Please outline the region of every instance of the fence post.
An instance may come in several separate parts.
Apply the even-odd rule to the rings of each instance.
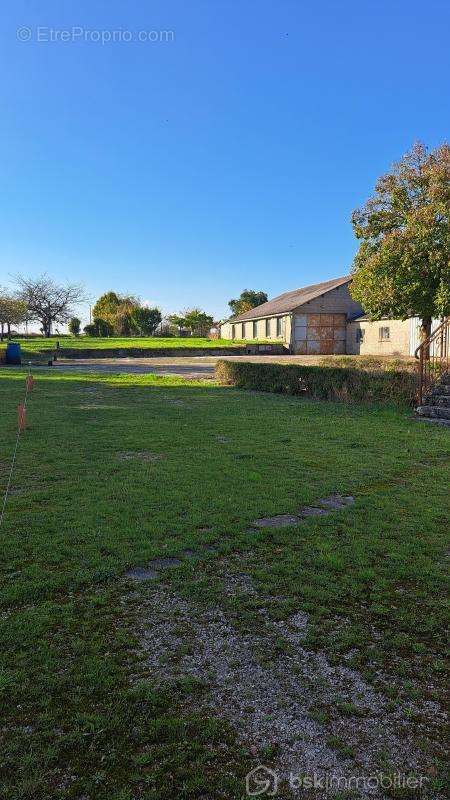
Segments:
[[[18,414],[18,428],[19,432],[21,432],[25,429],[26,425],[26,409],[24,404],[20,403],[17,408]]]

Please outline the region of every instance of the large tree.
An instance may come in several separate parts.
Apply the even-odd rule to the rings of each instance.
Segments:
[[[116,319],[121,302],[121,298],[116,292],[108,291],[97,300],[93,308],[93,320],[103,320],[111,326],[111,330],[113,330],[115,325]]]
[[[196,307],[191,309],[188,309],[179,315],[170,315],[168,318],[173,326],[177,327],[180,333],[183,328],[191,331],[191,334],[196,334],[199,336],[204,337],[208,335],[212,326],[214,321],[212,317],[202,310]]]
[[[26,303],[19,299],[14,295],[0,288],[0,341],[3,341],[5,329],[6,326],[8,336],[11,335],[11,325],[19,325],[27,321],[29,317],[28,311]]]
[[[129,295],[121,295],[110,290],[98,299],[93,309],[94,327],[89,326],[89,331],[98,330],[97,335],[103,335],[102,330],[106,329],[119,336],[141,335],[145,336],[152,335],[161,321],[161,314],[158,308],[149,308],[142,306],[139,298]]]
[[[268,295],[264,292],[245,289],[241,294],[239,298],[230,300],[228,304],[232,312],[233,316],[237,316],[268,301]]]
[[[77,284],[60,285],[45,275],[35,279],[19,277],[18,281],[20,289],[19,298],[26,304],[30,320],[40,321],[44,336],[50,337],[53,324],[58,323],[65,324],[73,314],[72,306],[85,300],[84,288]]]
[[[137,334],[143,336],[149,336],[153,335],[162,318],[160,310],[157,308],[151,308],[143,306],[134,307],[131,317],[133,327]]]
[[[430,152],[418,142],[391,170],[377,181],[374,194],[362,208],[353,212],[352,221],[355,234],[361,243],[353,265],[353,278],[350,290],[354,299],[358,300],[372,319],[387,317],[407,318],[412,315],[420,317],[423,339],[430,334],[432,317],[444,316],[450,313],[450,146],[444,144]]]

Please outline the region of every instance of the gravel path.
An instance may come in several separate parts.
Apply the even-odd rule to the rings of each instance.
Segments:
[[[393,707],[386,696],[369,684],[359,672],[342,664],[331,664],[325,652],[307,649],[303,642],[308,629],[308,616],[300,610],[284,621],[273,621],[264,606],[264,597],[258,612],[259,621],[249,630],[238,629],[222,608],[203,606],[179,596],[165,584],[148,585],[140,602],[141,611],[136,632],[152,682],[167,688],[181,680],[195,681],[199,688],[186,698],[186,710],[217,714],[231,724],[240,740],[262,764],[269,762],[285,787],[291,775],[315,775],[320,779],[349,782],[352,776],[368,777],[383,773],[423,776],[426,797],[431,797],[426,790],[429,764],[427,757],[417,746],[417,732],[410,717],[420,713],[442,718],[441,708],[426,709],[409,702],[399,702]],[[229,570],[226,561],[218,561],[218,576],[226,596],[237,598],[258,595],[248,574]],[[358,787],[351,797],[383,800],[397,795],[386,793],[370,783]],[[319,790],[312,796],[317,800],[329,800],[335,793]],[[304,789],[295,790],[280,793],[280,797],[304,797]],[[433,800],[442,796],[433,793]]]
[[[119,373],[140,374],[175,375],[184,377],[188,379],[213,379],[216,362],[222,357],[206,356],[199,357],[170,357],[140,358],[62,359],[55,362],[53,369],[74,371],[78,372],[115,374]],[[306,356],[227,356],[225,360],[240,362],[302,364],[312,365],[319,364],[322,357]]]

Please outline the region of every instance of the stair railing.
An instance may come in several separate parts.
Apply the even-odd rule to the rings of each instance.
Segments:
[[[418,405],[422,405],[425,397],[433,387],[439,382],[441,378],[450,368],[450,317],[445,317],[441,323],[417,348],[414,355],[418,362]]]

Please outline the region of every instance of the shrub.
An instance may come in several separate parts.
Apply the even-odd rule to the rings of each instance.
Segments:
[[[416,390],[415,375],[404,370],[373,371],[344,367],[290,365],[269,363],[231,362],[220,360],[216,367],[216,376],[222,385],[232,385],[245,389],[297,395],[325,400],[341,401],[350,403],[367,402],[393,403],[398,405],[413,404]]]
[[[80,332],[81,325],[81,321],[80,319],[76,317],[72,317],[69,322],[68,324],[68,328],[69,332],[75,336],[78,336]]]
[[[94,318],[94,322],[84,326],[84,331],[87,336],[92,337],[107,337],[111,336],[112,332],[112,326],[105,320],[98,318]]]

